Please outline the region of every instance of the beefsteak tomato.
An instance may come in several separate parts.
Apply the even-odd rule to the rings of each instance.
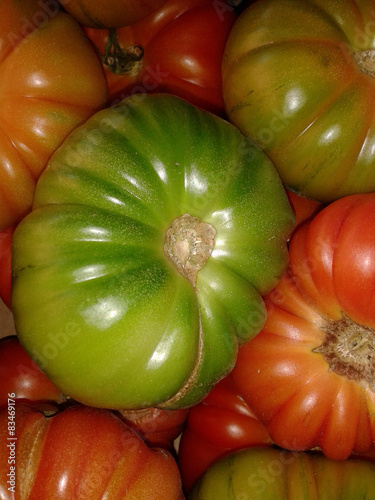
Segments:
[[[8,308],[11,309],[11,267],[12,245],[12,239],[15,227],[15,224],[0,231],[0,297]]]
[[[98,49],[102,59],[111,102],[117,101],[135,93],[168,92],[184,98],[194,104],[220,115],[224,115],[224,105],[222,96],[221,65],[226,40],[237,16],[233,8],[226,1],[198,0],[168,0],[159,10],[135,24],[115,31],[92,29],[86,29],[86,34]]]
[[[327,457],[338,460],[346,459],[352,452],[363,454],[375,448],[375,238],[372,229],[375,223],[375,193],[346,196],[325,207],[309,222],[299,227],[291,238],[289,251],[290,268],[276,287],[266,298],[268,315],[266,323],[261,333],[241,349],[232,376],[242,396],[266,427],[275,443],[287,449],[298,450],[320,447]]]
[[[188,417],[179,442],[178,453],[178,463],[185,493],[189,493],[195,483],[212,464],[225,455],[239,449],[255,446],[268,446],[273,443],[264,426],[253,413],[240,395],[229,374],[213,388],[203,401],[189,410]]]
[[[141,438],[129,427],[110,411],[77,405],[55,413],[49,408],[46,415],[35,406],[21,404],[10,407],[0,412],[0,437],[3,444],[0,450],[0,497],[4,500],[77,499],[98,500],[106,498],[113,500],[183,500],[180,475],[174,458],[165,450],[148,448]],[[14,428],[13,440],[9,438],[9,431]]]
[[[0,94],[1,98],[0,117],[1,121],[0,138],[0,230],[18,222],[31,208],[36,181],[53,152],[73,129],[107,103],[107,88],[101,65],[92,46],[78,24],[68,15],[59,10],[58,3],[51,0],[25,0],[21,2],[14,0],[4,0],[1,5],[0,52]]]
[[[167,449],[171,452],[175,453],[174,442],[179,436],[185,424],[189,409],[166,410],[155,408],[149,408],[140,410],[119,410],[119,414],[124,421],[141,435],[147,445],[151,447],[157,447]]]
[[[116,28],[133,24],[162,7],[166,0],[106,0],[59,0],[61,5],[63,5],[66,11],[75,18],[78,22],[84,26],[89,26],[95,28]]]
[[[373,0],[312,0],[305,2],[298,0],[264,0],[255,2],[242,12],[229,36],[223,60],[223,94],[228,118],[239,127],[242,132],[253,138],[268,155],[276,166],[285,185],[292,190],[311,198],[327,203],[345,195],[375,191],[375,102],[373,98],[375,91],[375,14]]]
[[[116,409],[136,409],[153,407],[176,409],[193,405],[204,397],[216,382],[233,369],[239,345],[259,332],[265,321],[265,308],[262,296],[273,288],[287,267],[288,253],[286,242],[295,220],[285,190],[274,167],[267,157],[228,122],[171,94],[131,96],[118,105],[99,112],[73,132],[53,156],[38,182],[33,210],[17,227],[13,236],[13,276],[12,305],[17,333],[26,350],[47,375],[64,393],[85,404]]]
[[[246,500],[359,500],[373,500],[375,488],[375,464],[364,460],[353,459],[342,462],[333,461],[318,453],[297,452],[268,448],[249,448],[235,452],[221,459],[212,466],[198,482],[187,500]]]

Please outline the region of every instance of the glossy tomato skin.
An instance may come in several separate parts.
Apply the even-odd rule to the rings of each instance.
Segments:
[[[51,410],[46,415],[35,406],[17,405],[15,409],[16,419],[16,452],[13,456],[16,463],[8,464],[9,452],[6,446],[2,447],[0,453],[0,465],[2,471],[9,471],[10,464],[14,466],[15,480],[15,497],[24,500],[71,498],[100,499],[104,498],[134,500],[150,499],[183,500],[180,476],[176,462],[166,450],[151,450],[136,433],[117,417],[109,411],[77,405],[51,415]],[[8,440],[8,410],[3,410],[0,414],[0,435],[3,442],[13,442]],[[0,481],[1,498],[6,500],[15,498],[8,488],[6,475],[2,474]]]
[[[168,92],[183,98],[196,105],[220,115],[224,115],[224,105],[222,95],[221,72],[221,63],[226,40],[237,16],[233,8],[226,2],[213,2],[209,0],[168,0],[158,11],[133,25],[117,30],[118,40],[121,47],[129,50],[133,47],[141,48],[143,54],[140,60],[130,64],[125,72],[117,74],[109,68],[109,64],[104,64],[104,71],[109,86],[110,102],[115,102],[135,93]],[[105,30],[86,29],[86,33],[104,57],[109,32]]]
[[[11,399],[21,402],[28,403],[52,403],[59,404],[65,401],[64,395],[58,390],[33,361],[21,345],[16,336],[9,336],[0,339],[0,408],[4,408],[7,406],[9,395],[12,394]]]
[[[229,374],[213,388],[203,401],[189,410],[187,421],[181,436],[178,449],[178,463],[185,493],[189,493],[195,483],[211,465],[225,455],[239,449],[255,446],[268,446],[273,443],[264,426],[257,418],[240,395]]]
[[[60,0],[66,11],[76,19],[82,25],[100,29],[109,28],[117,28],[133,24],[160,8],[165,4],[166,0],[114,0],[110,1],[106,0]]]
[[[59,11],[57,3],[28,0],[21,2],[6,0],[2,6],[2,22],[0,30],[0,57],[1,113],[2,130],[0,137],[0,230],[17,223],[31,208],[36,181],[53,152],[73,129],[107,103],[107,88],[102,69],[94,50],[78,24],[68,15]]]
[[[0,231],[0,297],[8,308],[11,309],[11,260],[12,250],[11,245],[13,233],[14,233],[15,225],[6,228]]]
[[[221,459],[212,466],[195,486],[187,500],[249,500],[269,500],[273,499],[294,500],[355,500],[359,499],[370,500],[374,499],[375,483],[375,464],[363,460],[349,460],[342,462],[333,461],[318,453],[292,452],[285,450],[269,448],[248,448],[236,452]]]
[[[193,405],[204,397],[215,383],[229,372],[234,365],[239,345],[259,332],[265,321],[265,309],[262,296],[274,287],[287,266],[287,239],[295,220],[286,193],[274,168],[267,157],[225,120],[193,106],[184,100],[167,94],[131,96],[117,106],[98,113],[83,126],[76,130],[56,153],[39,181],[32,212],[18,225],[13,237],[13,279],[12,304],[18,336],[28,352],[58,387],[74,399],[89,405],[123,409],[150,408],[177,409]],[[204,264],[193,279],[181,274],[168,256],[168,244],[176,253],[190,247],[199,260],[210,247]],[[180,240],[191,234],[202,234],[192,242]],[[193,229],[200,220],[204,229]],[[202,239],[206,242],[200,251],[199,243]]]
[[[374,156],[375,127],[373,98],[375,85],[371,63],[367,71],[357,60],[363,56],[368,62],[375,45],[373,2],[369,0],[350,0],[326,2],[315,0],[311,2],[267,0],[255,2],[242,13],[229,37],[223,61],[223,93],[228,117],[246,134],[253,138],[266,152],[277,167],[285,185],[292,190],[325,203],[350,194],[375,191]]]
[[[147,445],[151,447],[157,447],[166,449],[174,453],[174,442],[179,436],[184,427],[189,409],[169,410],[165,410],[157,408],[149,408],[141,410],[120,410],[119,414],[126,423],[140,433]]]
[[[232,376],[241,394],[266,427],[276,444],[289,449],[304,450],[319,446],[327,457],[338,460],[346,459],[351,453],[363,454],[373,451],[375,440],[375,389],[373,381],[374,358],[373,353],[375,320],[374,295],[375,242],[370,229],[375,222],[375,194],[360,194],[342,198],[322,209],[311,221],[299,227],[290,240],[290,268],[276,287],[266,298],[268,315],[262,332],[241,349]]]

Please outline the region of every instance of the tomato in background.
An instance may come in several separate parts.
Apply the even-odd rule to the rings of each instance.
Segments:
[[[4,473],[0,477],[0,497],[5,500],[11,500],[15,497],[29,500],[52,499],[85,499],[90,500],[106,498],[116,500],[183,500],[179,470],[173,456],[166,450],[148,448],[139,435],[109,411],[77,405],[56,412],[51,408],[47,408],[44,413],[35,406],[20,404],[0,411],[0,442],[10,444],[14,441],[9,440],[9,429],[15,428],[15,453],[11,455],[11,447],[3,445],[0,449],[0,470],[12,473],[15,487],[15,495],[8,489],[11,478]],[[8,463],[9,457],[13,460],[12,464]],[[10,468],[13,464],[13,474]]]
[[[265,426],[276,444],[290,450],[305,450],[319,446],[330,459],[343,460],[353,453],[362,455],[373,451],[375,442],[375,386],[374,381],[375,359],[375,238],[372,229],[375,224],[375,193],[345,197],[325,207],[311,221],[300,226],[291,238],[289,250],[290,268],[273,291],[266,296],[267,318],[264,328],[255,338],[240,348],[236,366],[231,375],[242,396]]]
[[[108,84],[111,103],[136,93],[168,92],[183,98],[196,105],[220,115],[224,114],[221,80],[221,62],[226,40],[237,16],[233,7],[225,1],[199,0],[168,0],[159,10],[131,26],[118,29],[116,39],[116,32],[104,30],[86,29],[86,34],[98,49],[103,61],[105,74]],[[114,45],[106,49],[109,36],[113,38]]]
[[[14,0],[3,0],[2,5],[0,35],[0,93],[1,97],[0,118],[2,126],[0,132],[0,230],[17,223],[31,208],[36,182],[53,152],[72,130],[107,103],[107,88],[102,68],[94,50],[78,24],[67,14],[60,11],[57,2],[45,0],[25,0],[21,2]]]
[[[0,339],[0,408],[5,408],[7,404],[8,398],[10,393],[14,394],[13,398],[18,402],[39,404],[40,403],[53,403],[60,404],[66,401],[65,397],[52,383],[41,370],[32,360],[21,345],[16,336],[11,336]]]
[[[67,12],[71,15],[82,25],[97,28],[116,28],[133,24],[137,22],[144,17],[162,7],[166,0],[72,0],[60,0],[60,4],[62,4]]]
[[[12,238],[16,225],[3,229],[0,233],[0,297],[8,308],[11,309],[11,270],[12,242]]]
[[[148,446],[153,447],[160,447],[168,450],[174,453],[174,441],[180,434],[184,426],[188,413],[188,409],[172,410],[164,410],[156,408],[150,408],[142,410],[119,410],[118,413],[124,421],[141,435]]]
[[[320,453],[296,452],[274,448],[256,448],[252,447],[237,451],[222,458],[211,467],[197,483],[187,500],[324,500],[373,500],[375,488],[375,464],[362,460],[348,460],[341,462],[330,460]]]
[[[179,441],[178,462],[185,494],[189,492],[196,481],[212,464],[225,455],[242,448],[253,446],[269,446],[273,443],[263,424],[258,420],[240,395],[229,375],[219,382],[202,402],[190,409],[185,427]]]
[[[223,59],[223,93],[228,119],[238,126],[241,131],[253,139],[267,154],[276,166],[286,187],[302,195],[327,203],[350,194],[375,191],[375,101],[374,54],[375,40],[373,0],[338,0],[327,2],[320,0],[268,0],[254,2],[241,13],[228,38]]]

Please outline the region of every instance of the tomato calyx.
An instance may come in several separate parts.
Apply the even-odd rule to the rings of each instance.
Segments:
[[[194,287],[199,270],[203,268],[211,254],[214,246],[216,231],[212,225],[188,214],[176,218],[166,232],[164,244],[164,251],[166,255],[176,268],[180,274],[187,278]]]
[[[354,59],[358,66],[360,70],[368,76],[375,77],[375,48],[370,50],[366,50],[360,51],[354,53]]]
[[[129,74],[134,75],[138,74],[143,64],[142,60],[143,60],[144,51],[142,47],[138,45],[134,45],[124,48],[121,47],[118,40],[117,30],[113,28],[109,30],[108,40],[106,45],[104,54],[102,57],[102,61],[108,68],[112,72],[119,75]]]
[[[373,392],[375,392],[375,332],[372,328],[361,325],[355,322],[344,314],[340,320],[327,322],[324,327],[325,333],[325,337],[322,345],[314,349],[313,352],[320,353],[328,364],[331,370],[339,375],[345,376],[349,379],[361,381],[368,385]]]

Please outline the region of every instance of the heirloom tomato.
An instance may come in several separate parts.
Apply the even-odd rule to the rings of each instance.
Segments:
[[[95,28],[116,28],[133,24],[149,14],[162,7],[166,0],[79,0],[60,0],[60,4],[62,4],[67,12],[75,18],[78,22],[84,26],[89,26]]]
[[[14,335],[0,339],[0,408],[5,408],[7,405],[9,394],[13,394],[13,399],[19,402],[32,403],[55,403],[59,404],[65,402],[65,397],[52,383],[30,357],[20,343],[17,337]]]
[[[160,447],[174,452],[174,440],[180,435],[185,423],[188,413],[188,409],[166,410],[155,408],[148,408],[139,410],[119,410],[120,416],[129,426],[133,428],[141,435],[148,446],[155,447]]]
[[[270,448],[249,448],[235,452],[221,459],[212,466],[198,482],[187,500],[331,500],[373,500],[375,488],[375,464],[364,460],[352,459],[342,462],[333,461],[319,453],[295,452]]]
[[[238,449],[255,446],[266,446],[271,445],[272,441],[262,423],[258,420],[240,395],[229,374],[214,387],[203,401],[189,410],[187,421],[181,436],[178,449],[178,462],[185,493],[189,492],[196,481],[205,471],[210,466],[220,458]]]
[[[0,48],[0,92],[1,100],[0,115],[1,119],[0,142],[0,230],[14,224],[30,211],[36,182],[52,153],[75,127],[83,122],[107,102],[107,86],[100,63],[92,46],[78,24],[68,15],[60,11],[57,2],[45,0],[25,0],[21,2],[14,0],[3,0],[1,7]]]
[[[194,104],[218,114],[224,114],[224,105],[222,96],[221,63],[226,40],[237,16],[233,8],[224,0],[168,0],[159,10],[135,24],[115,31],[87,29],[86,33],[100,52],[109,89],[110,101],[117,101],[135,93],[169,92],[185,99]]]
[[[292,190],[325,203],[350,194],[375,191],[375,100],[375,13],[373,0],[313,0],[302,2],[298,0],[261,0],[255,2],[241,13],[228,39],[223,60],[223,94],[228,118],[245,134],[253,138],[275,164],[285,185]]]
[[[287,239],[295,220],[285,190],[274,167],[267,157],[227,121],[172,95],[154,94],[130,97],[119,104],[97,113],[82,126],[75,130],[53,156],[38,183],[32,212],[21,221],[13,236],[13,271],[12,308],[20,342],[53,382],[66,394],[85,404],[116,409],[136,409],[152,407],[177,409],[193,405],[207,394],[213,385],[234,367],[239,345],[259,332],[265,321],[265,308],[262,296],[273,288],[286,269],[288,260]]]
[[[180,476],[176,462],[170,453],[165,450],[148,448],[139,435],[108,410],[92,408],[81,405],[72,406],[62,411],[54,412],[52,407],[42,411],[36,406],[17,404],[0,412],[0,437],[2,443],[8,443],[0,448],[0,497],[4,500],[77,499],[98,500],[106,498],[115,500],[184,500]],[[12,422],[14,422],[14,440],[9,439],[9,430],[13,429]]]
[[[373,229],[375,222],[375,194],[366,193],[341,198],[321,210],[311,221],[300,226],[291,238],[289,250],[290,267],[273,291],[266,296],[267,320],[261,333],[241,349],[232,376],[242,396],[266,427],[276,445],[293,450],[305,450],[319,446],[327,457],[338,460],[346,459],[352,453],[363,454],[375,449],[375,240]]]
[[[13,233],[14,233],[15,225],[6,228],[0,231],[0,297],[9,309],[11,308],[11,260],[12,250],[11,246]]]

